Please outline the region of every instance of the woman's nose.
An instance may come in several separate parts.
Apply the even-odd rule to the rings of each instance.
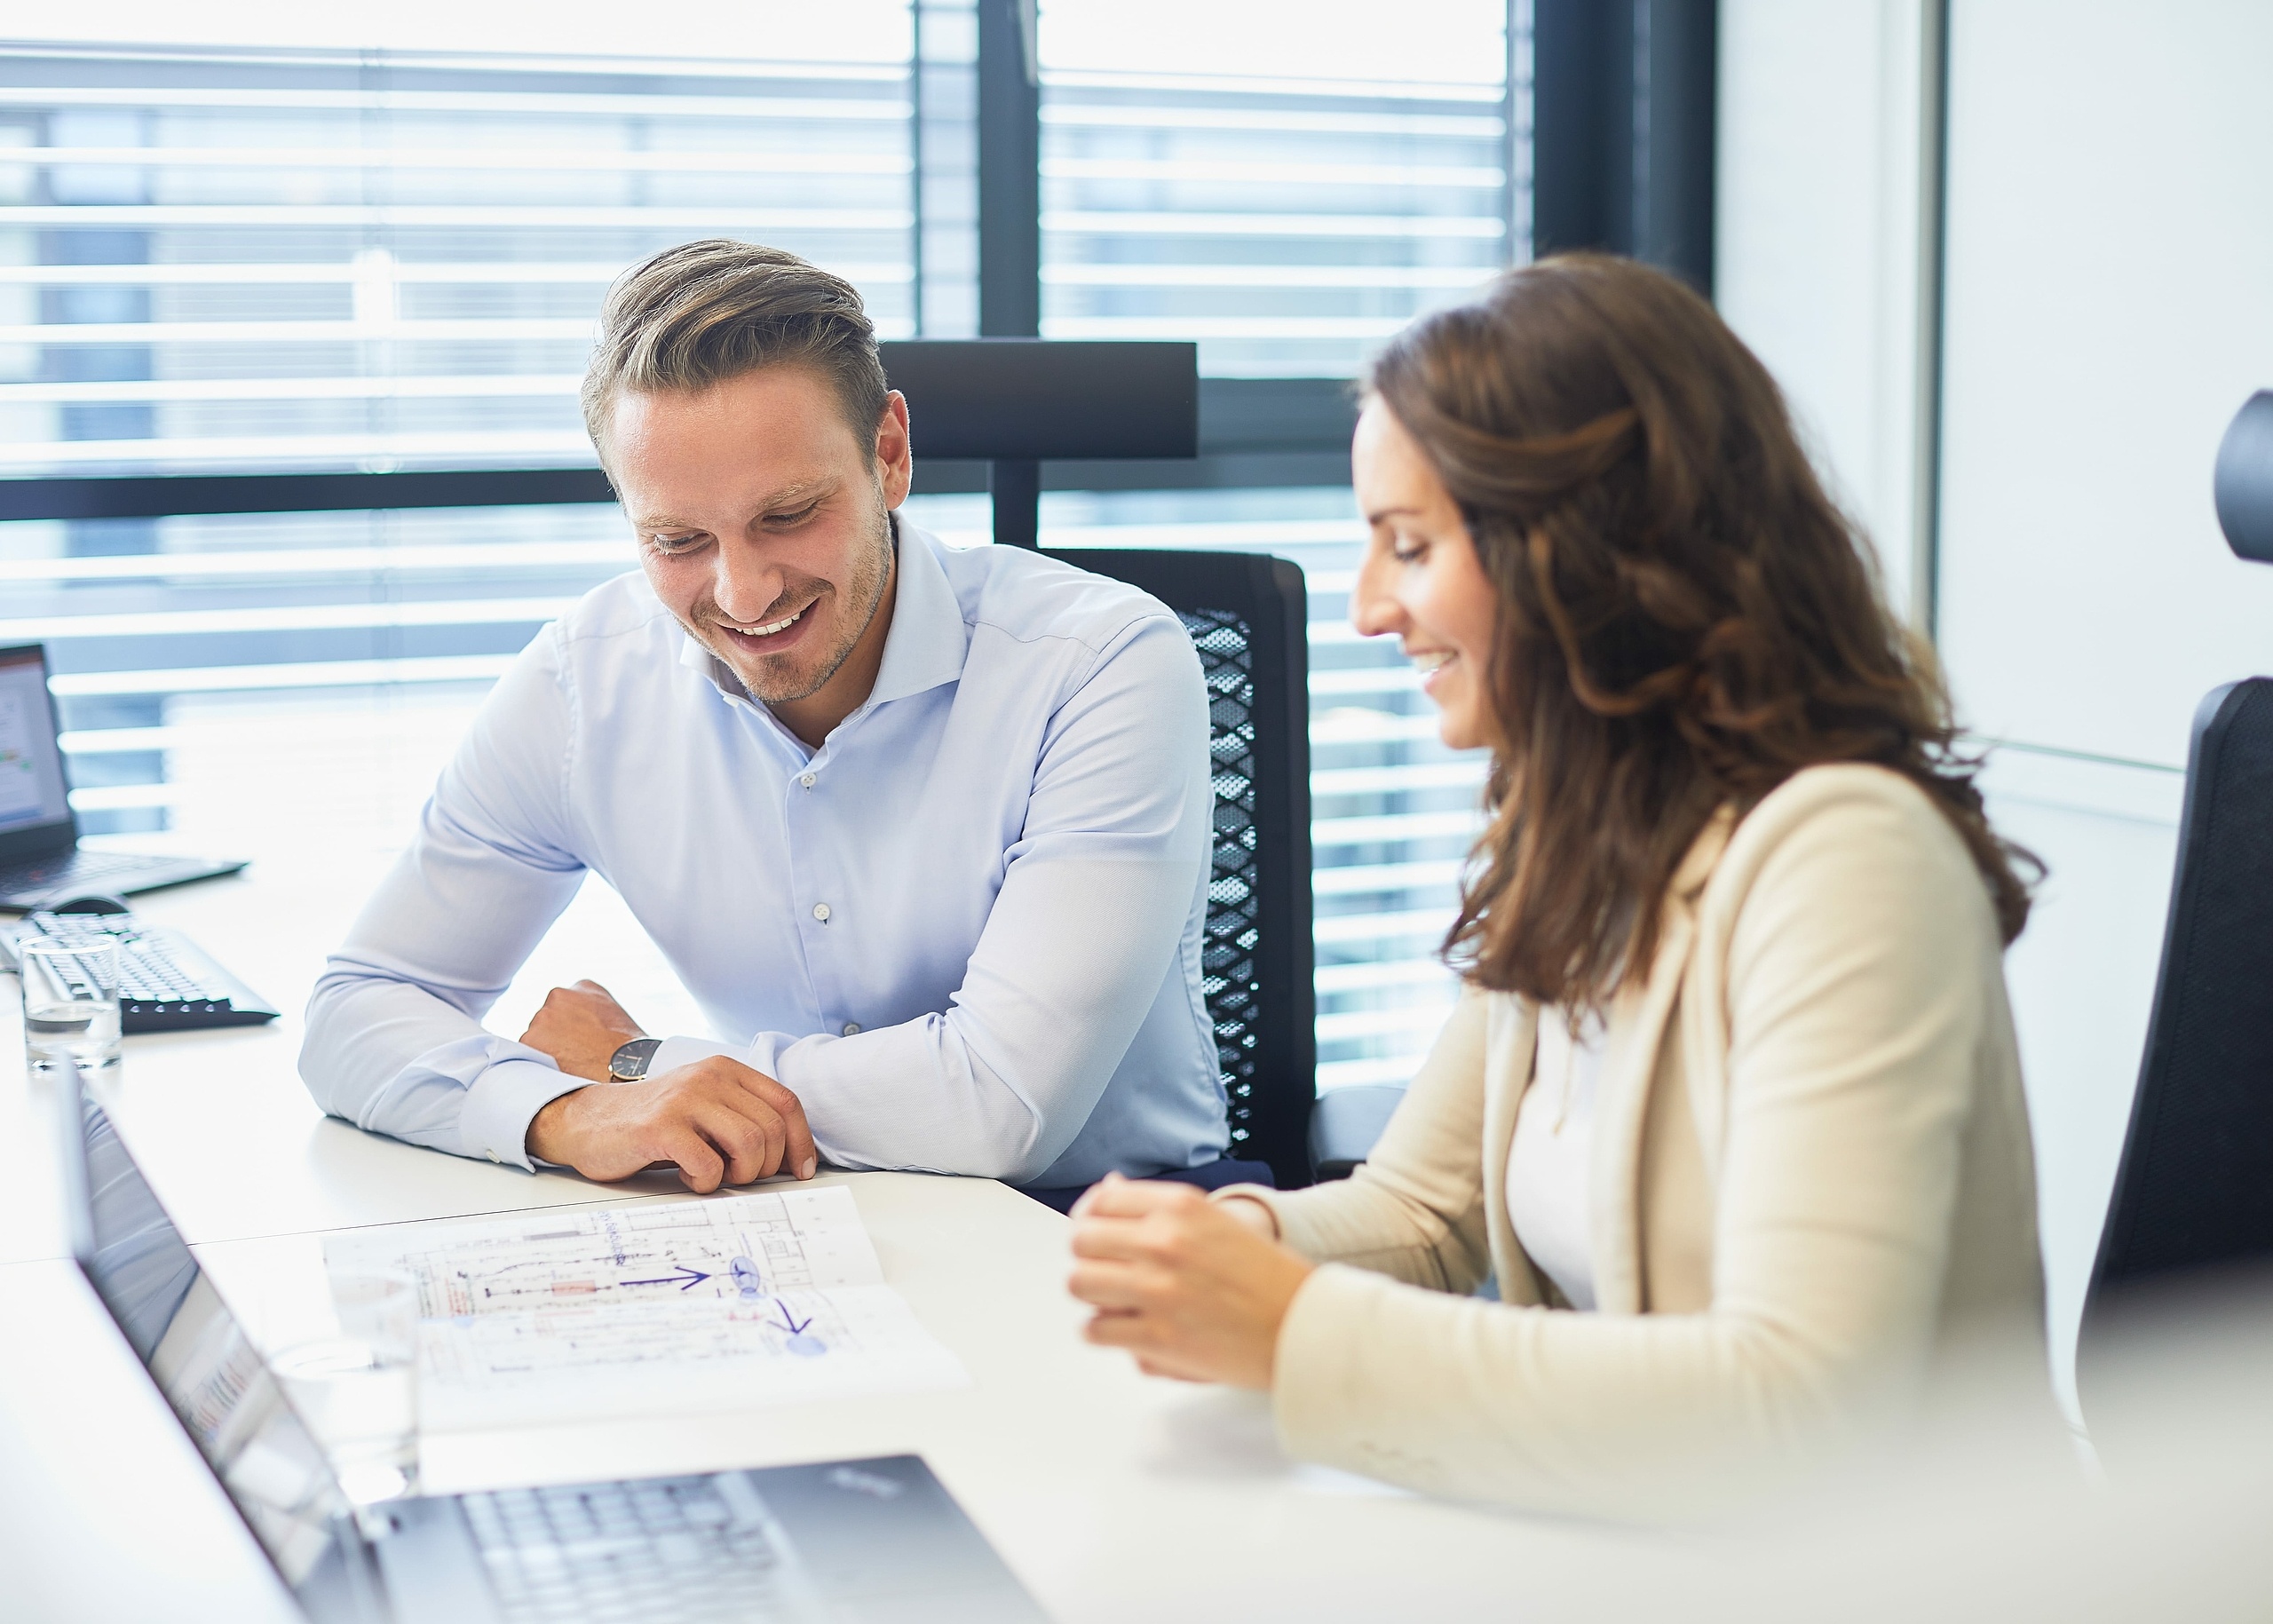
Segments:
[[[1370,551],[1361,564],[1349,599],[1349,615],[1353,627],[1364,636],[1376,636],[1398,632],[1405,629],[1406,618],[1403,609],[1383,579],[1382,559]]]

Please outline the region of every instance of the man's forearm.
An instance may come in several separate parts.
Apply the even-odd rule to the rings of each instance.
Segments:
[[[565,1072],[596,1082],[610,1078],[612,1059],[623,1044],[647,1035],[636,1020],[597,982],[582,978],[571,986],[552,988],[519,1042],[549,1056]]]
[[[543,1104],[580,1084],[541,1054],[483,1029],[473,1018],[415,985],[342,967],[337,960],[311,1000],[299,1068],[313,1098],[326,1112],[362,1128],[448,1153],[527,1167],[527,1125]]]
[[[301,1073],[322,1108],[360,1126],[439,1149],[527,1166],[526,1126],[542,1105],[574,1084],[546,1056],[485,1030],[479,1022],[582,883],[584,870],[559,800],[560,762],[570,741],[556,631],[538,635],[491,692],[422,812],[414,840],[365,905],[312,994]]]

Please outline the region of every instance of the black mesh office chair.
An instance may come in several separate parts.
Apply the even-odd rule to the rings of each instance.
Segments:
[[[1307,698],[1306,588],[1301,568],[1285,558],[1250,553],[1138,550],[1074,550],[1051,555],[1146,590],[1178,613],[1199,653],[1210,695],[1216,795],[1214,860],[1206,925],[1203,985],[1228,1101],[1233,1158],[1267,1162],[1281,1189],[1311,1182],[1309,1127],[1316,1094]]]
[[[2194,1270],[2273,1257],[2273,679],[2255,677],[2219,688],[2205,700],[2195,718],[2174,886],[2159,974],[2132,1117],[2087,1297],[2083,1341],[2088,1344],[2119,1316],[2124,1297],[2142,1284]]]
[[[2273,1264],[2273,678],[2253,677],[2214,690],[2195,717],[2164,950],[2129,1128],[2090,1283],[2079,1345],[2078,1387],[2089,1421],[2091,1374],[2097,1358],[2120,1342],[2126,1321],[2167,1313],[2171,1289],[2207,1271]],[[2243,558],[2273,562],[2273,392],[2260,392],[2237,417],[2220,455],[2217,486],[2219,516],[2234,551]]]

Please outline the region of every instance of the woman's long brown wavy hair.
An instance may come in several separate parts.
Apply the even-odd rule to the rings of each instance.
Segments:
[[[1877,763],[1913,781],[1947,817],[1980,867],[2007,942],[2024,926],[2037,861],[1992,832],[1932,658],[1887,611],[1867,543],[1824,491],[1799,443],[1780,391],[1706,301],[1669,275],[1614,257],[1566,254],[1507,273],[1477,300],[1417,320],[1374,362],[1366,385],[1416,440],[1455,498],[1500,602],[1489,686],[1498,735],[1485,799],[1492,820],[1473,857],[1446,955],[1474,983],[1549,1003],[1599,1005],[1648,968],[1660,933],[1663,901],[1681,860],[1718,808],[1743,814],[1799,770],[1823,763]]]

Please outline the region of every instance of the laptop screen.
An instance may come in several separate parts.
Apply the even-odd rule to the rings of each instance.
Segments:
[[[67,788],[48,686],[44,649],[36,645],[0,648],[0,835],[70,822]]]
[[[321,1449],[286,1402],[271,1373],[192,1255],[99,1104],[82,1092],[77,1145],[65,1147],[83,1158],[84,1183],[72,1178],[75,1252],[91,1283],[288,1584],[299,1588],[331,1548],[330,1519],[346,1505]]]

